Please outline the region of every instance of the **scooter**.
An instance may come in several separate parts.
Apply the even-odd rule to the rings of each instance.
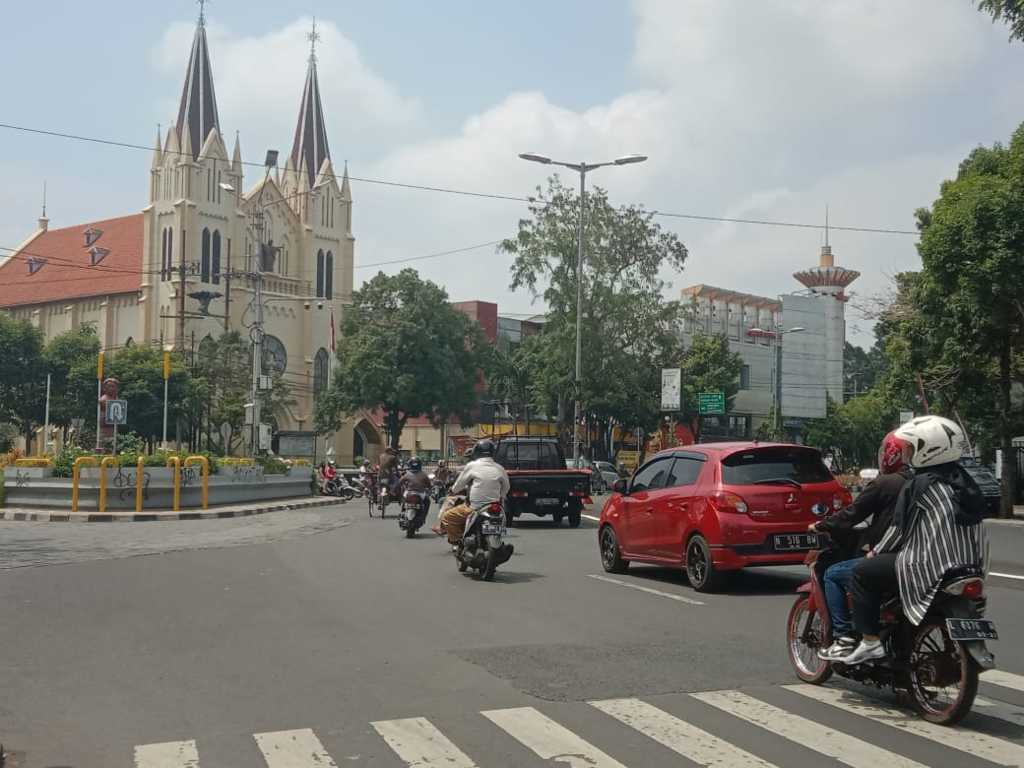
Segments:
[[[464,572],[471,568],[476,572],[478,580],[489,581],[493,579],[497,566],[505,562],[512,556],[513,546],[502,541],[506,531],[505,513],[501,502],[493,502],[473,511],[466,523],[465,531],[461,540],[453,549],[459,572]]]
[[[325,475],[323,467],[317,469],[317,476],[321,495],[337,497],[344,501],[351,500],[354,496],[354,492],[340,473],[336,473],[334,476],[329,478]]]
[[[404,531],[407,538],[414,538],[418,530],[426,520],[426,515],[424,511],[424,501],[427,496],[425,492],[407,490],[402,494],[401,507],[398,522],[400,529]]]
[[[984,619],[986,604],[983,573],[975,568],[958,569],[946,574],[928,613],[920,625],[915,627],[904,615],[898,594],[889,598],[881,608],[881,639],[888,654],[883,658],[857,665],[821,659],[817,653],[833,644],[832,625],[822,580],[828,567],[844,558],[843,551],[825,534],[819,534],[819,548],[808,553],[805,563],[810,569],[810,580],[798,588],[798,596],[787,618],[787,646],[789,658],[797,676],[804,682],[819,685],[825,683],[833,673],[855,681],[908,694],[914,706],[926,720],[943,725],[954,725],[970,712],[978,689],[979,672],[995,668],[994,655],[987,649],[985,641],[998,639],[994,622]],[[826,511],[821,504],[814,512],[821,517]]]

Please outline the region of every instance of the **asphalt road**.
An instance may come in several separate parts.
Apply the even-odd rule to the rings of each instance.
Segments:
[[[892,707],[889,697],[833,682],[821,690],[838,697],[824,705],[797,687],[785,655],[784,624],[802,569],[759,569],[740,575],[727,594],[697,595],[677,571],[641,567],[609,580],[600,568],[593,520],[576,530],[527,521],[510,531],[517,552],[489,584],[459,574],[443,542],[427,533],[406,541],[393,520],[367,519],[365,506],[351,505],[233,520],[119,524],[0,523],[0,740],[13,755],[6,768],[294,768],[342,766],[589,766],[599,768],[696,765],[743,766],[916,765],[975,766],[1024,765],[1024,580],[1007,576],[1024,576],[1024,525],[992,523],[993,575],[989,582],[990,613],[1005,639],[993,645],[1001,670],[1023,676],[982,685],[989,706],[979,706],[961,730],[936,733]]]

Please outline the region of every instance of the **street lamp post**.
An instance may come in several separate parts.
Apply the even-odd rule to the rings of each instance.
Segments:
[[[167,446],[168,410],[169,380],[170,374],[170,355],[175,346],[169,344],[164,347],[163,352],[163,369],[164,391],[162,435],[162,446],[165,450]]]
[[[596,163],[572,163],[553,160],[549,157],[535,153],[521,153],[519,157],[525,160],[542,164],[566,167],[580,174],[580,205],[577,263],[576,337],[575,342],[575,392],[573,443],[573,457],[574,465],[578,465],[580,454],[579,428],[581,419],[582,360],[581,349],[584,246],[585,224],[585,182],[587,172],[606,166],[634,164],[646,161],[647,157],[643,155],[626,155],[611,161]]]
[[[783,335],[806,331],[805,327],[797,326],[789,329],[780,329],[775,331],[767,330],[755,327],[748,330],[746,335],[757,338],[768,338],[769,344],[772,395],[772,405],[775,430],[777,434],[781,432],[782,426],[781,404],[782,400],[781,372],[782,364],[782,345]]]

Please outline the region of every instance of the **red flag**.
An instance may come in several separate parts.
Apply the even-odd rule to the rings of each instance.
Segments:
[[[331,351],[333,355],[336,351],[335,332],[335,321],[333,308],[332,306],[330,318],[331,342]]]

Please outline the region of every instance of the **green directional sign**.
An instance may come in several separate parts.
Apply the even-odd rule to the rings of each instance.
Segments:
[[[724,392],[703,392],[698,394],[699,413],[705,415],[724,414],[726,405]]]

